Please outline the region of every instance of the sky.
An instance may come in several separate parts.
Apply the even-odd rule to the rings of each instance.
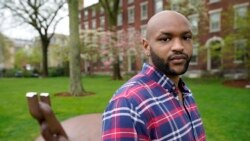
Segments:
[[[1,32],[2,32],[7,36],[11,38],[26,39],[32,39],[33,37],[38,35],[36,31],[30,26],[29,25],[23,26],[10,27],[8,23],[9,22],[14,22],[12,21],[8,21],[3,25],[1,25]],[[55,31],[55,33],[59,33],[68,35],[69,33],[69,21],[68,17],[67,17],[60,21],[60,22],[57,27]],[[84,6],[86,7],[98,2],[98,0],[84,0]],[[4,13],[7,15],[10,13]]]

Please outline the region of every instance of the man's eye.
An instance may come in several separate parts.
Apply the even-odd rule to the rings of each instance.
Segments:
[[[165,38],[161,38],[158,40],[165,42],[167,42],[171,40],[171,38],[167,37],[163,37]]]
[[[182,39],[187,40],[192,40],[192,35],[186,35],[182,37],[184,38]]]

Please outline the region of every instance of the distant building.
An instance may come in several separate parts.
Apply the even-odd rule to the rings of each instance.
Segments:
[[[48,66],[51,67],[57,67],[62,66],[64,62],[67,58],[68,54],[68,36],[63,34],[59,34],[55,33],[53,37],[51,38],[50,43],[48,50]],[[35,46],[37,47],[41,47],[40,38],[41,37],[36,37],[35,40]]]
[[[67,35],[61,34],[55,34],[52,38],[50,44],[49,50],[48,52],[48,56],[49,66],[54,67],[61,67],[65,64],[64,63],[68,61],[69,46],[68,47],[69,37]]]
[[[24,39],[14,38],[10,38],[12,39],[8,39],[13,43],[10,45],[14,46],[10,49],[10,60],[11,60],[9,64],[11,67],[8,68],[14,68],[15,60],[15,55],[17,51],[18,53],[18,50],[22,49],[26,49],[24,50],[28,53],[27,54],[31,53],[30,50],[33,46],[34,42],[33,40]]]
[[[12,39],[11,39],[13,43],[13,44],[15,47],[17,49],[25,47],[28,48],[32,46],[33,46],[34,42],[33,40],[23,39],[14,38]]]
[[[14,59],[13,55],[14,53],[14,49],[12,41],[2,34],[0,32],[0,78],[3,74],[3,70],[13,68],[14,64]]]
[[[144,37],[146,33],[146,24],[149,18],[156,13],[166,9],[170,9],[178,11],[182,13],[188,17],[192,25],[194,35],[198,39],[194,42],[193,57],[191,61],[189,70],[187,74],[191,77],[196,77],[202,75],[205,71],[209,74],[234,74],[233,77],[241,76],[246,71],[242,62],[245,58],[239,55],[237,57],[237,52],[241,51],[246,45],[246,39],[237,40],[228,55],[233,56],[229,59],[227,55],[222,56],[222,50],[225,44],[224,40],[225,36],[233,32],[237,26],[237,19],[241,18],[247,15],[250,7],[250,1],[248,0],[186,0],[184,5],[182,5],[175,0],[120,0],[120,7],[121,11],[118,15],[117,30],[118,35],[124,31],[126,31],[128,36],[132,35],[132,39],[134,34],[137,30]],[[102,7],[97,4],[81,9],[81,30],[102,30],[107,31],[107,18]],[[123,63],[123,71],[137,71],[146,58],[143,54],[137,54],[139,53],[132,49],[127,51],[127,55]],[[204,8],[200,13],[195,13],[196,8],[193,6],[199,2],[200,2]],[[234,21],[232,24],[227,21],[222,21],[225,19],[229,19],[228,17]],[[183,13],[182,8],[186,8],[184,7],[190,8]],[[127,42],[131,39],[129,36]],[[233,11],[230,15],[227,14]],[[135,59],[139,57],[140,59]]]
[[[8,38],[3,35],[0,32],[0,72],[6,69],[11,69],[15,67],[18,67],[18,69],[24,69],[28,70],[39,69],[41,66],[41,61],[43,60],[39,60],[42,55],[41,48],[40,37],[38,36],[33,39],[33,40],[24,39],[12,38]],[[68,37],[67,35],[59,34],[54,34],[50,42],[50,45],[48,51],[48,66],[51,67],[63,67],[64,63],[68,61]],[[15,62],[16,56],[16,54],[20,51],[26,54],[25,59],[20,61],[19,63]],[[35,50],[36,57],[35,62],[29,62],[32,60],[27,60],[27,56],[32,55]],[[68,63],[65,64],[68,65]],[[2,75],[1,73],[0,76]]]

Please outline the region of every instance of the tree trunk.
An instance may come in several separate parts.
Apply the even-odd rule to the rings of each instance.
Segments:
[[[113,70],[112,79],[115,80],[122,80],[120,65],[119,52],[118,47],[115,46],[115,44],[117,41],[117,35],[116,31],[115,26],[111,26],[110,28],[110,32],[111,31],[113,32],[112,37],[113,35],[112,39],[111,43],[112,41],[111,47],[112,45],[112,52],[114,57],[113,64]]]
[[[79,27],[79,19],[78,14],[79,16],[78,5],[78,0],[68,0],[69,13],[69,17],[70,35],[70,39],[69,43],[70,47],[69,55],[70,65],[70,93],[75,96],[83,95],[85,92],[81,80],[80,61],[80,46]]]
[[[112,79],[115,80],[121,80],[122,79],[120,67],[120,62],[119,58],[118,49],[117,48],[113,46],[113,53],[114,57],[113,66],[113,72]]]
[[[114,59],[112,65],[113,65],[112,78],[112,79],[116,80],[120,80],[122,79],[120,66],[119,53],[117,47],[116,48],[115,44],[117,41],[116,33],[117,17],[119,8],[119,4],[120,0],[115,0],[111,1],[105,0],[99,0],[99,1],[101,5],[105,10],[106,15],[107,13],[108,19],[108,30],[112,32],[113,34],[111,38],[112,38],[112,45],[111,43],[112,52]]]
[[[42,75],[43,77],[47,77],[48,75],[48,50],[49,42],[47,41],[45,41],[41,39],[42,49]]]
[[[122,80],[122,77],[120,71],[121,73],[120,69],[120,65],[119,60],[115,61],[114,60],[113,66],[114,70],[113,68],[113,74],[112,79],[115,80]]]

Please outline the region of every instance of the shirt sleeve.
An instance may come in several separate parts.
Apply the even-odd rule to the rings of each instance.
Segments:
[[[137,134],[134,125],[136,117],[136,115],[132,105],[126,98],[120,98],[110,102],[103,115],[103,121],[102,126],[103,124],[102,131],[102,141],[128,141],[137,140]]]

